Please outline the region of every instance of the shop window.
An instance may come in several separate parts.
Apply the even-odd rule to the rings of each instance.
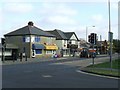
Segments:
[[[42,49],[37,49],[35,50],[36,54],[42,54]]]
[[[57,51],[53,50],[53,53],[56,54],[56,52]]]
[[[47,52],[46,50],[46,54],[52,54],[54,52],[52,50],[48,50]]]

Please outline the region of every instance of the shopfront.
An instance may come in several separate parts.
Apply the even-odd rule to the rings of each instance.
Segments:
[[[51,55],[56,54],[56,50],[58,50],[58,47],[54,44],[52,45],[45,45],[45,54],[48,56],[53,56]]]
[[[44,55],[44,51],[45,47],[43,44],[32,44],[32,57],[36,57],[43,56]]]

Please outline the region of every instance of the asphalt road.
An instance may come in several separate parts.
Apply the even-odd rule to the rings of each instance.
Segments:
[[[79,72],[76,71],[80,69],[80,64],[78,68],[78,65],[74,63],[72,63],[76,61],[68,60],[68,62],[64,62],[64,60],[61,60],[61,61],[54,62],[56,61],[48,62],[49,61],[44,62],[30,63],[21,64],[5,65],[2,66],[2,87],[5,88],[118,88],[118,79],[109,78],[105,77],[101,77],[92,75],[86,74]]]

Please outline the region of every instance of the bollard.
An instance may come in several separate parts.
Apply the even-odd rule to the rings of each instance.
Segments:
[[[27,54],[25,57],[25,61],[27,61]]]
[[[20,54],[20,60],[22,63],[22,61],[23,56],[21,52]]]

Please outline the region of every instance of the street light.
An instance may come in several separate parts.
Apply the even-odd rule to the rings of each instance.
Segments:
[[[92,27],[90,26],[86,26],[86,43],[87,41],[88,31],[88,27]],[[96,26],[91,26],[94,27]]]
[[[110,48],[110,57],[111,69],[112,71],[112,45],[113,33],[111,31],[111,23],[110,10],[110,0],[108,0],[108,10],[109,22],[109,31],[108,35],[109,33],[108,37],[109,35]]]

